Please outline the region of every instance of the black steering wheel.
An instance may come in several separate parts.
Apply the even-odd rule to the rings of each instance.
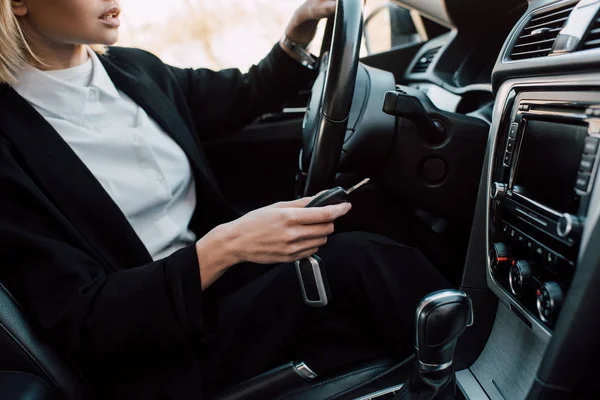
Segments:
[[[330,52],[321,54],[319,65],[320,72],[313,86],[303,125],[303,139],[300,172],[306,179],[302,192],[304,196],[313,195],[333,185],[346,133],[356,82],[363,25],[363,0],[338,0],[331,36]]]

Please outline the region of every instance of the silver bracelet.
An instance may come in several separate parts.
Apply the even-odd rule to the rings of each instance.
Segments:
[[[305,48],[307,47],[293,41],[284,35],[282,39],[281,43],[295,55],[300,63],[306,67],[310,69],[314,69],[316,65],[317,61],[315,57]]]

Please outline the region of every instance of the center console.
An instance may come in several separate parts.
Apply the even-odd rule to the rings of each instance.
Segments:
[[[526,324],[531,325],[532,318],[544,329],[551,333],[576,269],[583,229],[587,218],[593,184],[598,167],[598,153],[600,138],[600,91],[521,91],[514,100],[509,118],[498,135],[492,168],[490,197],[491,201],[488,225],[489,267],[493,280],[519,307],[510,307]]]

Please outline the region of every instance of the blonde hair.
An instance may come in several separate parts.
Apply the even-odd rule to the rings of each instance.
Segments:
[[[43,65],[44,64],[34,53],[29,45],[16,17],[12,11],[11,0],[0,0],[0,85],[5,84],[13,85],[17,83],[17,76],[19,71],[30,61],[34,61]],[[97,54],[105,54],[107,50],[107,46],[97,45],[93,45],[92,48]]]

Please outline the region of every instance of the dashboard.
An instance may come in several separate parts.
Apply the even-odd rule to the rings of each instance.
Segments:
[[[564,391],[565,398],[579,397],[586,366],[592,362],[590,352],[595,346],[595,338],[587,337],[596,327],[597,313],[590,314],[591,277],[598,273],[598,248],[590,240],[599,229],[598,149],[600,144],[600,76],[597,72],[600,49],[600,0],[531,1],[499,52],[491,77],[495,102],[480,200],[482,219],[474,222],[473,229],[485,238],[481,251],[486,260],[469,257],[465,276],[480,266],[468,262],[483,262],[486,285],[500,302],[488,341],[480,357],[468,370],[477,380],[489,398],[525,398],[533,392]]]
[[[489,123],[490,131],[461,287],[473,296],[475,308],[496,314],[488,322],[485,317],[468,345],[480,348],[466,368],[458,372],[458,382],[466,398],[509,399],[539,398],[543,394],[553,394],[560,398],[581,398],[586,389],[584,382],[592,382],[600,323],[598,316],[600,297],[594,286],[600,283],[600,187],[598,170],[600,166],[600,0],[554,0],[506,1],[504,13],[492,4],[486,19],[482,14],[480,25],[459,14],[458,10],[465,10],[472,1],[447,0],[444,5],[447,20],[456,23],[454,29],[425,43],[416,53],[402,77],[402,84],[420,90],[441,110],[478,117]],[[433,2],[429,1],[423,9],[426,13]]]

